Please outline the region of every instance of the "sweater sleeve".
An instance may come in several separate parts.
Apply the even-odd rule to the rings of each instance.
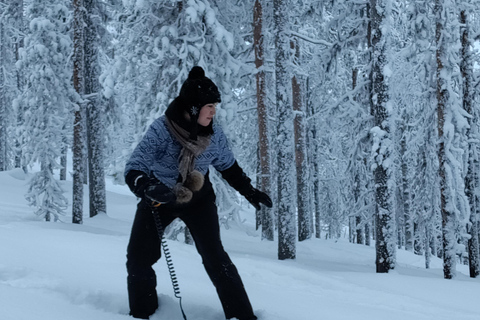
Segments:
[[[140,171],[145,173],[151,176],[152,167],[155,161],[157,161],[161,157],[161,153],[166,151],[167,145],[168,132],[160,118],[153,122],[140,142],[136,147],[126,164],[124,176],[127,177],[128,173],[133,170]]]
[[[229,145],[227,138],[219,125],[216,125],[214,128],[215,134],[214,134],[217,146],[218,146],[218,152],[216,158],[212,160],[212,165],[216,170],[220,172],[225,170],[231,167],[236,161],[232,151]]]

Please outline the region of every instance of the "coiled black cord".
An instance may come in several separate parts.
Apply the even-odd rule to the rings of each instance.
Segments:
[[[173,263],[170,251],[166,240],[164,236],[164,228],[161,222],[161,220],[158,214],[155,210],[151,210],[154,217],[155,223],[163,251],[167,266],[170,276],[175,297],[179,299],[180,310],[181,310],[184,320],[188,320],[183,309],[182,302],[182,298],[180,295],[180,290],[178,280],[175,272]]]

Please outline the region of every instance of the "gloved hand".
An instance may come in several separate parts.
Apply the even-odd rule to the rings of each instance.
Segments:
[[[260,210],[261,208],[260,204],[262,204],[268,207],[269,208],[271,208],[273,204],[271,198],[265,193],[257,189],[252,186],[251,185],[248,191],[247,191],[243,194],[246,199],[257,209],[255,210]]]
[[[132,171],[127,175],[126,180],[127,184],[132,192],[139,198],[143,198],[144,196],[144,192],[147,187],[150,183],[150,179],[147,174],[144,173],[139,171]]]
[[[172,190],[162,183],[157,181],[156,183],[148,185],[145,189],[144,193],[144,197],[152,206],[156,207],[160,205],[160,204],[164,204],[175,201],[176,197]]]
[[[127,184],[131,190],[136,196],[145,200],[152,205],[156,206],[160,204],[175,201],[175,196],[171,190],[157,179],[151,178],[146,174],[144,172],[132,170],[127,174],[126,179]]]

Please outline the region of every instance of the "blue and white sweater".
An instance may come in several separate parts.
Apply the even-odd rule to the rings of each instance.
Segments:
[[[154,177],[167,186],[173,188],[177,181],[179,174],[178,162],[180,153],[182,146],[168,130],[166,122],[166,116],[164,115],[153,122],[144,136],[133,152],[126,165],[125,176],[132,170],[137,170],[147,173],[149,176]],[[210,144],[204,152],[196,158],[195,165],[195,169],[205,175],[208,171],[211,164],[217,171],[223,171],[231,167],[235,162],[234,156],[228,144],[227,138],[219,125],[213,124],[213,133]]]

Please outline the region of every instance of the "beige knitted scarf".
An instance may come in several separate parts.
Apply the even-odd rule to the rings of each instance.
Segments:
[[[182,146],[182,149],[179,156],[179,172],[183,181],[175,186],[174,191],[177,196],[177,202],[187,202],[191,200],[192,192],[200,190],[203,185],[203,175],[199,172],[195,170],[195,158],[204,152],[209,145],[211,140],[211,136],[198,136],[196,141],[189,139],[189,132],[181,127],[176,123],[167,118],[166,122],[168,128],[173,135]],[[189,190],[185,190],[186,187]]]

